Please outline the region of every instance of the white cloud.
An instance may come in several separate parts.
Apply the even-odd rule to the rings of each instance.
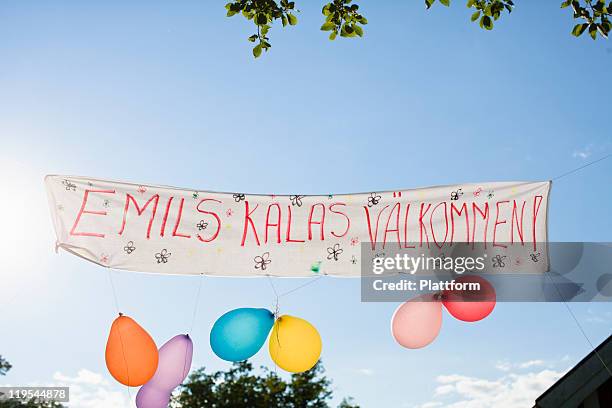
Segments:
[[[497,364],[496,362],[495,368],[496,368],[501,371],[510,371],[512,368],[512,364],[511,364],[508,362],[498,362]]]
[[[373,370],[366,368],[362,368],[358,370],[358,373],[363,374],[361,375],[372,376],[374,374]]]
[[[536,398],[540,395],[564,374],[564,372],[546,369],[540,371],[515,373],[509,370],[533,368],[544,364],[543,360],[532,360],[522,363],[506,363],[501,365],[507,373],[498,378],[488,379],[455,374],[436,377],[437,386],[432,400],[419,405],[418,408],[432,408],[444,406],[450,408],[487,408],[491,407],[502,408],[528,407],[533,406]]]
[[[435,408],[443,406],[443,404],[439,402],[429,402],[420,406],[420,408]]]
[[[606,323],[610,323],[612,320],[612,312],[603,312],[597,313],[591,309],[587,310],[588,315],[585,320],[590,323],[601,324]]]
[[[574,150],[572,157],[577,158],[586,159],[592,155],[593,146],[594,145],[590,144],[583,148]]]
[[[62,382],[80,384],[99,385],[101,384],[108,385],[107,381],[103,379],[102,375],[93,372],[86,369],[82,369],[78,372],[76,377],[72,377],[66,376],[59,372],[57,372],[53,375],[53,379],[59,382]]]
[[[536,366],[540,366],[544,365],[544,361],[542,360],[531,360],[519,364],[518,367],[522,369],[524,369]]]
[[[507,361],[500,361],[495,364],[495,368],[501,371],[508,372],[514,369],[525,369],[537,366],[542,366],[546,363],[542,360],[530,360],[523,362],[515,363],[511,363]]]
[[[134,406],[133,401],[137,392],[137,388],[132,388],[128,396],[127,387],[113,384],[106,380],[103,375],[82,368],[75,376],[66,375],[60,372],[56,372],[53,376],[53,383],[46,385],[55,386],[65,386],[69,387],[69,397],[70,401],[67,405],[72,408],[122,408]]]

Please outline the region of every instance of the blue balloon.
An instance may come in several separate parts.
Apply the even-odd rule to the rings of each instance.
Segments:
[[[212,328],[210,335],[210,342],[213,352],[219,357],[224,360],[234,362],[246,360],[256,354],[261,348],[265,342],[269,334],[274,323],[274,317],[273,313],[266,309],[246,308],[238,308],[230,311],[221,316],[215,323]]]

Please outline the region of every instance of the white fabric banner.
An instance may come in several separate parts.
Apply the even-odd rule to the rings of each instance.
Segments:
[[[124,270],[171,274],[202,274],[220,276],[261,276],[308,277],[323,274],[335,276],[359,276],[362,247],[373,254],[403,247],[413,246],[442,251],[453,242],[483,242],[493,247],[509,243],[534,251],[547,240],[547,213],[550,182],[500,182],[467,184],[383,192],[315,196],[224,193],[117,182],[82,177],[51,175],[45,179],[58,247],[103,266]]]

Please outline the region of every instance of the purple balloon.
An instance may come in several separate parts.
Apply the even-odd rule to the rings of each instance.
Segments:
[[[136,399],[136,406],[139,408],[167,408],[170,401],[171,391],[163,390],[153,387],[149,386],[146,384],[141,387],[137,394]]]
[[[159,348],[159,361],[157,369],[153,377],[139,390],[136,400],[136,404],[138,408],[167,408],[172,391],[183,382],[190,370],[193,352],[193,343],[188,335],[176,335]]]
[[[158,367],[154,375],[147,384],[160,389],[171,391],[183,382],[190,370],[192,359],[193,349],[193,345],[192,341],[188,335],[176,335],[159,348],[159,360]]]

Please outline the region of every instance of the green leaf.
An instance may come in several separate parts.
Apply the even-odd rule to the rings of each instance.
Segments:
[[[335,31],[334,30],[331,34],[330,32],[329,39],[333,41],[333,39],[334,41],[337,35],[337,32]]]
[[[248,38],[249,41],[251,42],[255,42],[258,37],[257,34],[255,34],[249,37]]]
[[[471,17],[471,21],[473,22],[477,20],[480,16],[481,13],[479,9],[478,11],[474,12]]]
[[[322,10],[322,14],[326,16],[328,16],[330,13],[330,4],[326,4],[323,8]]]
[[[286,27],[288,23],[288,21],[285,15],[282,15],[281,20],[283,27]]]
[[[592,39],[595,40],[596,40],[597,34],[597,25],[593,23],[589,25],[589,33]]]
[[[440,3],[447,7],[451,6],[450,5],[450,0],[440,0]]]
[[[472,8],[474,6],[475,2],[475,0],[468,0],[466,6],[468,8]]]
[[[602,24],[598,24],[597,27],[597,29],[602,37],[607,39],[608,38],[608,34],[609,30],[607,30],[605,26]]]
[[[583,23],[585,24],[579,24],[575,25],[572,31],[572,34],[576,37],[578,37],[583,34],[588,25],[589,24]]]
[[[362,28],[360,26],[356,25],[353,25],[355,26],[353,27],[356,34],[360,37],[362,37],[364,33]]]
[[[255,18],[255,20],[256,24],[261,25],[263,25],[267,24],[268,20],[266,15],[261,13],[258,13]]]
[[[334,29],[335,28],[335,24],[330,22],[327,22],[323,24],[320,29],[323,31],[330,31]]]
[[[491,18],[490,17],[485,15],[481,18],[480,23],[481,28],[487,29],[488,30],[492,30],[493,26],[493,22]]]
[[[425,0],[426,7],[427,9],[431,8],[431,7],[435,1],[436,0]]]
[[[290,13],[287,14],[289,24],[293,26],[297,24],[298,20],[296,16]]]
[[[564,1],[561,5],[561,8],[565,8],[569,6],[570,5],[571,5],[572,0],[568,0]]]
[[[262,50],[262,46],[263,45],[259,44],[255,46],[252,51],[255,58],[257,58],[261,56]]]

